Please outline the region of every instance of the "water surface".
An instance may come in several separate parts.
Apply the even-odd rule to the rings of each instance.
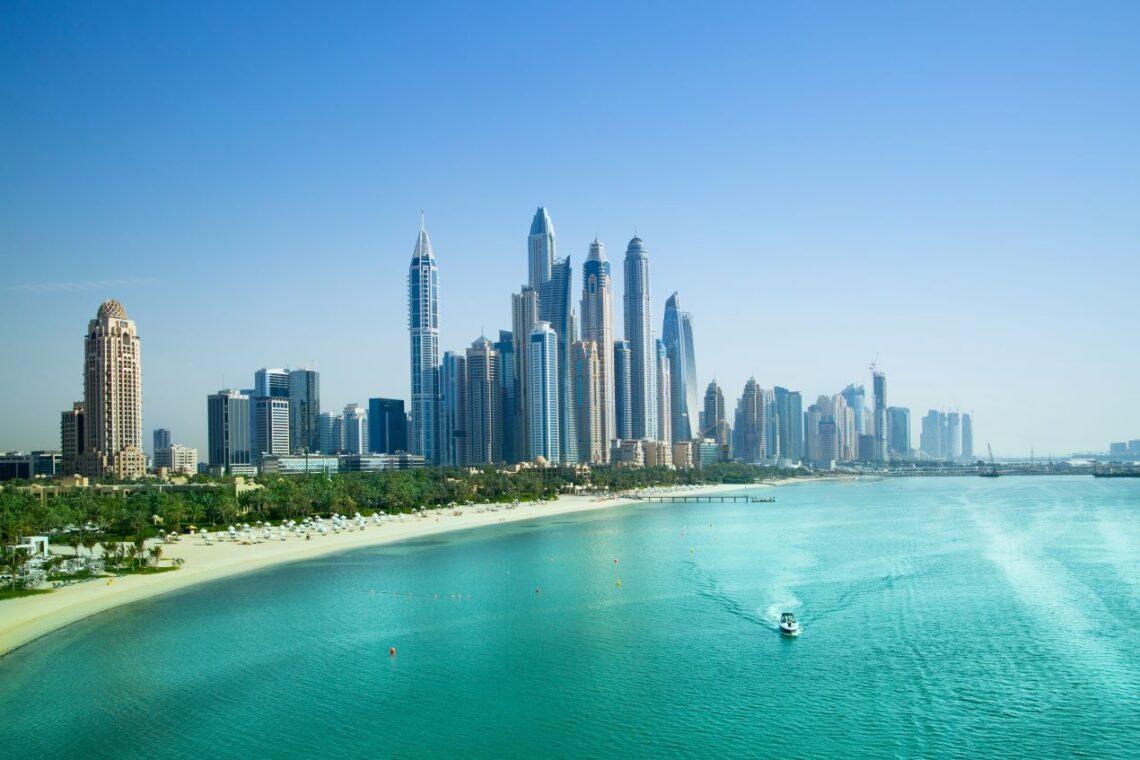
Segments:
[[[1140,481],[1005,477],[801,484],[777,490],[777,504],[644,505],[487,528],[321,558],[205,585],[111,611],[59,631],[0,659],[0,757],[150,757],[605,756],[686,755],[1131,757],[1140,754]],[[796,611],[805,630],[798,640],[781,639],[774,627],[782,610]]]

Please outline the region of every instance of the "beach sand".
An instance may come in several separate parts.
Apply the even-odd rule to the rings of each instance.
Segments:
[[[132,575],[88,581],[56,589],[52,593],[0,601],[0,656],[45,634],[111,608],[192,586],[279,564],[315,558],[327,554],[452,531],[633,504],[638,502],[627,498],[596,499],[588,496],[563,496],[553,502],[520,504],[517,508],[478,513],[475,507],[461,507],[462,515],[454,516],[452,508],[428,512],[427,518],[404,515],[402,522],[394,519],[377,526],[370,521],[365,530],[313,536],[312,541],[292,535],[286,540],[250,545],[221,541],[208,546],[199,538],[186,536],[177,544],[163,544],[163,565],[178,557],[185,562],[177,571],[150,575]],[[644,493],[701,495],[740,490],[747,486],[723,484],[672,490],[648,489]],[[764,485],[778,485],[782,481],[770,481]]]

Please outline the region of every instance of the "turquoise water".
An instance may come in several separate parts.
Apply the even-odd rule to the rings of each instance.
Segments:
[[[475,530],[299,563],[187,590],[109,612],[59,631],[0,660],[0,757],[252,757],[773,755],[811,757],[895,756],[1138,757],[1140,749],[1140,481],[1006,477],[805,484],[778,489],[776,504],[644,505]],[[784,640],[774,631],[780,610],[795,610],[805,629],[799,640]]]

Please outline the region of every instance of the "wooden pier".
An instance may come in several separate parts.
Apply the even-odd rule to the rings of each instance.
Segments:
[[[679,503],[718,502],[770,503],[776,502],[775,497],[760,497],[744,495],[673,495],[655,496],[635,494],[629,497],[639,501]]]

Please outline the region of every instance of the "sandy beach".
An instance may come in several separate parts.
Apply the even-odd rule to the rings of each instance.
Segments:
[[[98,579],[56,589],[52,593],[0,601],[0,656],[40,636],[106,610],[194,585],[280,564],[303,560],[362,547],[372,546],[457,530],[628,505],[637,502],[628,498],[598,499],[586,496],[564,496],[553,502],[520,504],[517,508],[480,512],[474,507],[461,508],[462,515],[453,515],[449,508],[427,513],[428,517],[405,516],[377,525],[369,523],[365,530],[315,536],[309,541],[291,535],[288,540],[249,545],[221,541],[207,546],[200,538],[185,536],[180,543],[163,545],[163,565],[180,558],[185,563],[176,571],[151,575],[132,575]],[[703,495],[740,490],[746,486],[725,484],[683,489],[649,489],[644,493]],[[764,485],[778,485],[786,481],[770,481]]]

